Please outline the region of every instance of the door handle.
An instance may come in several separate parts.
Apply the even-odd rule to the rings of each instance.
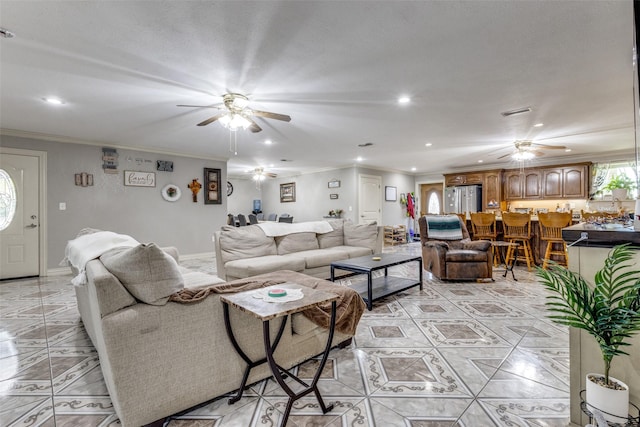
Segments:
[[[37,225],[32,223],[32,224],[26,226],[25,228],[36,228],[37,226]]]

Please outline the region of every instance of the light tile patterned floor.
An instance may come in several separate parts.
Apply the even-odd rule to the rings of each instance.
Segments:
[[[524,268],[516,267],[517,282],[494,271],[495,282],[446,283],[425,275],[423,292],[415,288],[376,302],[373,311],[364,313],[352,347],[332,351],[319,385],[325,401],[335,404],[334,410],[324,416],[312,396],[297,401],[287,426],[479,427],[502,426],[568,426],[568,388],[569,362],[567,330],[551,323],[545,318],[544,295],[533,274]],[[119,425],[102,378],[98,357],[80,321],[69,276],[0,282],[0,426],[110,426]],[[239,403],[230,406],[223,398],[170,422],[170,426],[277,426],[286,403],[286,395],[271,379],[252,385]],[[213,259],[191,259],[181,263],[188,268],[216,273]],[[417,277],[417,266],[410,264],[392,268],[391,273]],[[310,378],[318,361],[312,360],[297,368],[298,376]],[[419,254],[419,243],[384,249],[388,251]]]

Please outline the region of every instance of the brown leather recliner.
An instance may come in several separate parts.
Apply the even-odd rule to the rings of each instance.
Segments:
[[[459,240],[437,240],[429,238],[426,218],[423,216],[419,218],[420,235],[423,261],[423,268],[432,273],[435,277],[445,280],[473,280],[481,278],[492,278],[492,269],[493,265],[491,243],[483,240],[471,241],[465,224],[460,220],[463,239]]]

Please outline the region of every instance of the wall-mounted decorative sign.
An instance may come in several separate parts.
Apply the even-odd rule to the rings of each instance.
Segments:
[[[330,199],[338,199],[339,197],[340,196],[336,193],[332,193],[331,195],[330,193]]]
[[[173,163],[172,161],[158,160],[156,162],[156,167],[157,171],[160,171],[173,172]]]
[[[290,183],[286,183],[280,184],[280,203],[289,202],[295,202],[296,198],[295,191],[295,181]]]
[[[151,172],[128,171],[124,171],[124,185],[127,186],[152,187],[155,187],[156,183],[155,177],[155,173]]]
[[[204,168],[205,197],[204,202],[206,204],[222,204],[221,189],[221,169],[208,168]]]
[[[164,187],[163,188],[161,192],[164,199],[170,202],[174,202],[180,199],[181,195],[181,191],[179,187],[173,184],[169,184]]]
[[[93,174],[89,174],[85,172],[81,172],[83,173],[76,173],[74,177],[76,186],[80,186],[85,187],[94,185],[93,180]]]
[[[328,182],[328,188],[339,188],[341,184],[342,183],[338,180],[333,180]]]
[[[392,186],[385,186],[385,201],[396,201],[397,199],[397,188]]]
[[[105,173],[113,174],[117,174],[118,160],[118,154],[115,148],[102,147],[102,151],[103,153],[102,157],[103,163],[102,167]]]

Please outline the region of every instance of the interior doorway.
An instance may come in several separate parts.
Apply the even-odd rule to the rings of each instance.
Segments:
[[[381,189],[382,178],[378,176],[360,174],[359,177],[359,218],[358,222],[359,224],[375,222],[380,225],[381,223],[382,196]]]
[[[443,197],[443,183],[432,183],[430,184],[420,184],[420,216],[428,214],[441,214],[444,212]]]

